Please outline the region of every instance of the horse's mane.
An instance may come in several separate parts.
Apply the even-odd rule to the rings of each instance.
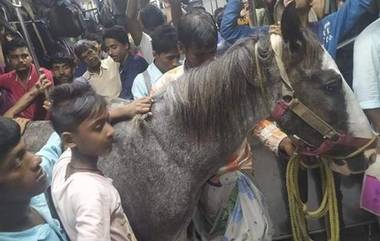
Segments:
[[[257,39],[253,38],[246,38],[236,43],[221,56],[199,67],[188,71],[177,81],[170,86],[166,92],[166,96],[172,100],[173,114],[176,115],[176,120],[181,121],[186,129],[196,134],[198,138],[207,135],[223,137],[235,121],[248,124],[244,121],[248,112],[257,111],[253,107],[261,106],[273,100],[267,97],[274,91],[265,91],[279,76],[268,34]],[[315,45],[316,41],[311,39],[309,32],[305,36],[306,42],[312,45],[306,43],[305,50],[309,55],[301,60],[309,64],[315,61],[315,57],[318,52]],[[285,61],[291,61],[295,56],[284,55]],[[244,100],[247,104],[250,100],[251,105],[244,105]],[[284,45],[284,52],[286,52],[286,45]],[[255,51],[257,51],[257,57],[255,57]],[[321,50],[319,44],[317,49]],[[261,108],[268,108],[268,106],[264,106]],[[249,110],[246,108],[253,108]]]
[[[173,113],[178,116],[177,120],[182,120],[186,129],[197,132],[198,137],[208,134],[224,135],[225,130],[229,129],[233,120],[239,119],[242,120],[246,111],[242,104],[242,100],[247,98],[247,88],[250,88],[248,83],[254,83],[255,79],[254,60],[256,39],[249,38],[235,44],[221,56],[214,60],[197,68],[190,70],[171,86],[169,88],[166,93],[172,100]],[[260,48],[267,48],[267,46],[260,46]],[[268,45],[260,41],[260,44]]]

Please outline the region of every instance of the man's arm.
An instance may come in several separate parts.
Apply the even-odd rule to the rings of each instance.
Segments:
[[[320,39],[325,47],[332,56],[335,57],[336,49],[338,43],[342,41],[342,39],[355,25],[361,16],[367,12],[370,8],[374,0],[347,0],[339,10],[327,16],[318,22],[319,28],[319,35]]]
[[[126,12],[127,18],[127,25],[128,31],[131,35],[135,45],[139,47],[142,37],[143,28],[142,26],[138,20],[138,0],[129,0],[127,4],[127,8]]]
[[[182,13],[181,2],[180,0],[169,0],[171,13],[172,22],[175,27],[177,27],[180,19],[182,17]]]
[[[380,108],[375,108],[377,109],[370,109],[364,110],[364,111],[372,125],[376,132],[380,133]]]
[[[229,42],[232,43],[239,39],[257,34],[261,32],[267,32],[269,28],[268,26],[264,26],[251,28],[247,25],[238,25],[237,20],[240,15],[241,7],[241,0],[229,0],[224,11],[220,31],[221,34],[224,39]]]
[[[53,132],[46,143],[46,144],[35,154],[41,156],[42,159],[41,166],[47,175],[48,179],[48,182],[51,183],[52,173],[53,168],[55,164],[59,158],[62,153],[62,144],[61,140],[59,136],[56,132]]]
[[[291,156],[295,150],[295,148],[291,141],[289,137],[276,126],[274,122],[267,120],[262,120],[258,122],[253,130],[254,135],[267,147],[273,152],[278,155],[280,150],[289,156]]]
[[[143,97],[128,104],[118,107],[114,108],[109,111],[110,115],[111,123],[115,123],[126,119],[130,119],[134,117],[135,115],[140,114],[144,114],[150,111],[151,106],[153,102],[151,98],[149,97]]]
[[[39,81],[35,84],[35,86],[25,94],[8,110],[4,113],[4,117],[14,118],[15,116],[26,109],[33,102],[36,97],[43,93],[44,93],[45,90],[51,86],[52,82],[47,79],[44,73],[40,77]]]

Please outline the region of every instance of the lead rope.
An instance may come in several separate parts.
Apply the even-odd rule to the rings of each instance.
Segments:
[[[329,241],[340,241],[340,234],[339,219],[335,185],[333,173],[328,164],[329,160],[322,157],[318,166],[321,170],[321,175],[323,190],[323,197],[320,206],[314,210],[309,210],[306,203],[303,202],[300,196],[300,190],[298,181],[298,177],[300,166],[302,160],[300,154],[296,153],[290,158],[287,166],[286,175],[286,182],[288,197],[292,231],[294,241],[312,241],[308,233],[307,220],[319,219],[328,215],[328,233]]]

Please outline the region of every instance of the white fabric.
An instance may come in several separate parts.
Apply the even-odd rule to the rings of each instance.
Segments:
[[[137,99],[145,96],[149,96],[149,91],[151,90],[148,90],[144,80],[146,75],[150,76],[148,77],[152,87],[155,84],[163,74],[157,67],[153,61],[148,67],[146,71],[137,75],[133,83],[132,88],[132,93],[134,97],[134,99]]]
[[[88,71],[85,72],[82,77],[89,83],[96,93],[107,98],[108,99],[112,99],[117,98],[120,94],[122,87],[120,77],[119,68],[120,64],[116,62],[110,57],[109,57],[101,61],[101,65],[99,74],[97,73],[92,73]]]
[[[358,37],[355,42],[354,49],[353,87],[354,91],[362,108],[365,109],[369,109],[380,108],[380,18],[367,27]]]
[[[153,55],[153,51],[151,41],[152,41],[151,37],[147,34],[143,32],[142,33],[142,37],[139,45],[135,44],[133,39],[130,34],[129,37],[129,39],[131,44],[131,48],[136,50],[136,51],[141,53],[142,56],[148,63],[149,64],[153,63],[154,58]]]
[[[371,139],[374,134],[367,118],[360,106],[353,92],[346,82],[347,81],[343,81],[343,88],[345,95],[346,104],[347,108],[348,120],[347,119],[350,134],[356,137],[367,138]],[[322,70],[331,69],[335,71],[344,79],[337,66],[334,60],[326,50],[324,56],[322,63]]]
[[[71,160],[71,150],[67,149],[61,156],[53,170],[53,179],[51,187],[52,196],[55,207],[65,229],[71,241],[136,241],[135,237],[121,205],[121,200],[119,194],[112,184],[112,180],[99,174],[87,172],[77,172],[65,179],[67,167]]]

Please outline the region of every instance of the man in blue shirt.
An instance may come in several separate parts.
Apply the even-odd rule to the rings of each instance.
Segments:
[[[130,54],[129,51],[130,46],[129,42],[128,35],[124,29],[120,26],[115,26],[111,28],[106,30],[103,36],[104,44],[107,52],[112,59],[116,62],[120,63],[120,75],[122,86],[122,90],[120,94],[120,98],[130,100],[134,99],[131,90],[133,82],[135,78],[138,74],[143,72],[147,69],[148,65],[144,58],[139,56]]]
[[[371,6],[373,0],[347,0],[339,9],[339,10],[323,18],[319,22],[309,23],[308,20],[308,14],[311,8],[312,0],[295,0],[301,22],[305,26],[309,26],[312,31],[316,34],[320,41],[330,54],[331,56],[335,58],[338,43],[341,41],[345,34],[349,32],[354,26],[360,17],[367,12],[367,11]],[[240,8],[241,4],[240,0],[230,0],[227,5],[224,14],[220,31],[224,39],[232,43],[241,38],[256,35],[267,32],[270,28],[267,26],[263,26],[252,28],[248,26],[238,26],[236,21],[240,14]]]
[[[25,149],[25,145],[20,134],[20,126],[13,120],[2,117],[0,117],[0,217],[0,240],[5,241],[35,240],[46,241],[67,241],[66,237],[63,232],[57,220],[53,219],[45,197],[44,192],[51,182],[51,176],[53,167],[61,153],[61,142],[59,136],[55,133],[53,133],[44,147],[36,155],[29,152]]]

